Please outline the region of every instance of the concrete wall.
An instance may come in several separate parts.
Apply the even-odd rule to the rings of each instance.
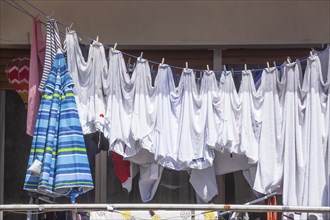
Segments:
[[[182,46],[212,48],[219,46],[278,45],[292,45],[290,46],[330,43],[330,0],[247,0],[243,1],[235,0],[230,1],[224,0],[213,1],[209,0],[166,0],[134,0],[106,0],[102,1],[80,0],[35,0],[30,2],[49,14],[54,10],[54,17],[68,25],[74,21],[73,28],[94,38],[99,34],[101,42],[109,44],[116,42],[121,46],[128,48],[132,46],[138,48],[145,46]],[[7,47],[28,44],[31,25],[31,18],[8,5],[0,0],[1,7],[0,22],[1,47]],[[35,15],[38,12],[22,1],[17,1]],[[44,16],[40,16],[44,21]]]

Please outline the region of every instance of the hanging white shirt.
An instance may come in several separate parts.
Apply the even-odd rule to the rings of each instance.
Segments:
[[[220,145],[215,148],[221,151],[225,148],[232,153],[239,153],[240,138],[241,128],[241,102],[237,93],[235,85],[233,79],[231,71],[226,71],[222,73],[220,80],[219,89],[220,99],[215,105],[217,110],[223,118],[223,126],[218,138],[218,143]]]
[[[261,105],[264,97],[259,94],[261,93],[257,93],[251,71],[247,70],[242,72],[242,79],[239,91],[239,96],[242,103],[241,140],[239,152],[246,155],[249,159],[249,163],[257,163],[258,159],[258,151],[259,147],[260,135],[262,124],[260,112]]]
[[[207,106],[203,102],[197,91],[193,69],[187,69],[185,68],[182,73],[178,87],[177,96],[172,99],[172,103],[173,103],[177,112],[179,120],[178,135],[178,144],[179,148],[178,153],[178,159],[179,163],[184,163],[186,168],[199,169],[203,169],[212,165],[214,156],[213,150],[206,145],[206,137],[205,133],[206,117]]]
[[[67,56],[69,73],[71,73],[74,84],[73,90],[75,94],[79,116],[83,132],[85,134],[93,133],[97,131],[103,131],[105,110],[105,102],[102,89],[102,76],[107,73],[107,62],[105,56],[104,48],[102,44],[94,41],[90,46],[87,63],[85,61],[81,51],[76,33],[73,31],[68,31],[66,35]]]
[[[173,78],[173,74],[171,68],[167,65],[164,64],[159,66],[157,75],[155,80],[157,101],[156,125],[155,127],[153,145],[152,151],[154,154],[155,159],[159,164],[163,166],[171,169],[180,170],[184,168],[184,165],[177,160],[178,152],[178,146],[177,142],[178,136],[178,117],[176,113],[177,112],[171,102],[171,96],[176,96],[175,91],[175,86]]]
[[[105,118],[106,122],[106,126],[104,130],[104,134],[109,140],[110,149],[123,156],[124,157],[135,155],[137,152],[136,147],[136,143],[132,136],[131,129],[131,124],[133,112],[134,97],[136,73],[135,70],[131,77],[128,75],[122,53],[117,50],[109,49],[109,70],[107,78],[104,81],[103,87],[106,97],[107,102]]]
[[[302,205],[303,188],[305,179],[304,173],[305,171],[305,151],[303,147],[302,137],[302,130],[304,119],[302,100],[301,86],[303,77],[302,74],[300,62],[297,60],[296,62],[289,64],[285,64],[283,68],[282,81],[284,83],[283,110],[283,117],[282,142],[284,150],[284,158],[283,165],[284,169],[283,180],[283,193],[282,197],[283,205],[298,206]],[[294,218],[298,219],[301,217],[292,213],[287,213],[285,214]]]
[[[317,55],[313,55],[308,58],[302,88],[302,90],[305,95],[305,103],[306,108],[305,113],[305,123],[303,129],[303,142],[306,156],[305,177],[303,199],[302,205],[307,206],[324,206],[327,204],[326,187],[327,182],[325,162],[326,146],[327,146],[326,139],[327,139],[326,128],[324,122],[326,111],[327,94],[323,86],[324,85],[320,61]],[[321,214],[313,213],[309,213],[309,217],[315,216],[319,219],[323,219],[325,216]],[[302,217],[307,218],[306,213]]]
[[[261,193],[266,194],[274,192],[281,192],[283,172],[283,147],[280,142],[281,136],[282,112],[280,102],[280,93],[278,87],[278,70],[274,67],[269,69],[265,69],[262,74],[260,87],[258,89],[258,93],[263,96],[263,102],[261,108],[261,116],[262,126],[260,134],[260,139],[258,153],[259,157],[253,189]]]

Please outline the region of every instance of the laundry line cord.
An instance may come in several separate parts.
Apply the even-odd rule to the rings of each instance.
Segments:
[[[4,0],[3,1],[12,6],[18,10],[26,14],[31,17],[34,17],[29,11],[14,0],[10,0],[11,2],[15,2],[15,4],[19,7],[16,7],[11,4],[8,1]],[[39,8],[34,5],[26,0],[22,0],[22,1],[47,18],[48,18],[52,17],[50,16]],[[91,41],[94,41],[94,39],[82,33],[75,31],[78,35],[87,39]],[[140,57],[132,54],[121,51],[121,53],[129,57],[135,58],[136,59]],[[309,56],[309,55],[296,59],[302,62],[306,62]],[[183,67],[169,65],[170,68],[181,70],[186,69]],[[56,20],[58,24],[65,28],[70,27],[58,20]],[[254,72],[260,72],[264,70],[264,68],[260,68],[258,69],[252,69],[249,71]],[[231,71],[234,75],[237,74],[242,74],[242,70],[235,70]],[[159,65],[162,63],[156,61],[148,60],[149,63],[157,65]],[[325,50],[321,51],[319,51],[313,50],[314,54],[321,54],[325,52]],[[279,65],[273,66],[277,68],[275,69],[280,69],[286,64],[281,64],[283,65]],[[206,69],[192,69],[195,71],[203,72]],[[110,49],[113,47],[106,45],[103,46],[106,48]],[[220,74],[224,71],[212,71],[215,73],[220,73]],[[60,32],[60,35],[65,37],[64,33]],[[46,24],[42,22],[44,26]]]

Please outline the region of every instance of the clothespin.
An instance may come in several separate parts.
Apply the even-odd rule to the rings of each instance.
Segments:
[[[288,64],[291,64],[292,60],[291,60],[290,56],[288,56],[286,61],[287,61]]]
[[[188,69],[188,62],[185,63],[186,69]]]
[[[117,44],[118,43],[115,43],[113,49],[116,50]]]
[[[223,69],[226,73],[227,71],[226,65],[223,65]]]
[[[310,51],[310,56],[311,56],[315,55],[313,54],[313,50]],[[312,49],[313,49],[313,48],[312,47]]]
[[[210,71],[209,66],[207,63],[206,68],[207,66],[207,71]]]
[[[247,70],[247,64],[244,64],[244,68],[246,72]]]
[[[165,59],[163,58],[162,57],[161,65],[165,65],[164,64]]]
[[[273,64],[276,69],[277,69],[277,65],[275,61],[273,61]]]
[[[96,43],[100,42],[99,41],[99,36],[97,35],[96,39]]]
[[[74,23],[72,22],[69,27],[70,31],[72,28]]]
[[[269,62],[265,63],[267,64],[267,71],[271,70],[270,69],[270,65]]]
[[[142,51],[139,58],[142,59],[143,55],[143,53]]]

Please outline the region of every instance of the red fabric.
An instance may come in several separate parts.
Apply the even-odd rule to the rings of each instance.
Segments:
[[[116,153],[111,151],[112,160],[113,160],[115,174],[118,179],[119,179],[121,183],[124,183],[130,176],[130,162],[122,159],[124,158],[120,155]]]
[[[267,212],[267,220],[277,220],[277,212]],[[275,205],[277,204],[276,200],[276,196],[272,196],[274,197],[268,199],[267,204],[270,205]]]

